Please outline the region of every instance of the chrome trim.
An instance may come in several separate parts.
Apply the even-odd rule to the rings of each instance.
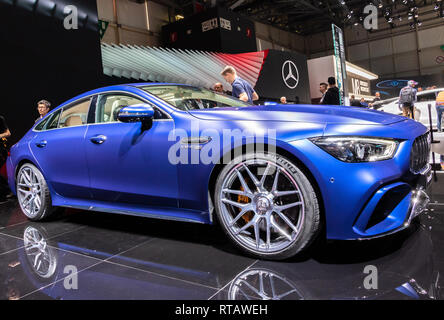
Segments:
[[[204,144],[209,143],[212,139],[212,138],[208,136],[209,137],[194,137],[182,138],[181,140],[181,144]]]

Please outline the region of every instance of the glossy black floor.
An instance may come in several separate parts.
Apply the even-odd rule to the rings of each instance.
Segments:
[[[420,217],[411,228],[396,235],[380,239],[364,241],[335,241],[318,245],[303,257],[284,262],[261,261],[245,257],[231,246],[218,228],[210,226],[144,219],[135,217],[68,210],[52,221],[43,223],[31,223],[24,218],[15,200],[0,205],[0,299],[444,299],[444,173],[438,173],[439,182],[432,184],[432,203],[428,212]],[[366,289],[364,268],[371,265],[377,268],[377,289]]]

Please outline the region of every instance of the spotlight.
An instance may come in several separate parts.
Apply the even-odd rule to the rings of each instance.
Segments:
[[[389,22],[387,23],[392,23],[393,22],[393,18],[391,16],[387,21]]]
[[[346,2],[343,0],[341,0],[340,3],[341,5],[345,5]]]
[[[417,22],[417,26],[421,26],[422,24],[422,22],[418,20]]]

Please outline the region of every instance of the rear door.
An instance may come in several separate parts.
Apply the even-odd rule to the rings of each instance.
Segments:
[[[89,176],[87,166],[85,151],[85,135],[87,131],[87,120],[92,98],[92,96],[69,104],[62,109],[50,115],[44,126],[38,125],[36,134],[30,143],[30,148],[47,182],[51,185],[55,192],[64,197],[77,198],[90,198],[89,185]]]

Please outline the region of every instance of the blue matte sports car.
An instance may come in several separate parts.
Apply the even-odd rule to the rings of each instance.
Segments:
[[[366,239],[383,236],[408,227],[412,219],[424,210],[429,200],[425,191],[430,182],[430,134],[422,124],[400,116],[360,108],[336,106],[286,105],[252,106],[233,98],[200,88],[175,84],[144,83],[101,88],[81,95],[59,106],[38,123],[11,149],[7,164],[9,185],[17,195],[22,210],[29,219],[36,221],[43,220],[52,214],[57,206],[210,224],[218,223],[231,241],[243,251],[256,257],[271,259],[285,259],[306,249],[319,236],[335,239]]]

